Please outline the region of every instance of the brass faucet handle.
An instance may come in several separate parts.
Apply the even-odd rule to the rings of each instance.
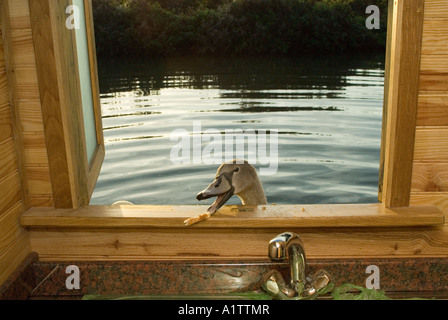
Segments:
[[[296,296],[296,291],[291,288],[287,285],[282,275],[277,270],[273,270],[263,276],[262,288],[271,295],[280,299],[285,299],[292,298]]]

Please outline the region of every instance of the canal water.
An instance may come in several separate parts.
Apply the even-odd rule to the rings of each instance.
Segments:
[[[229,157],[250,159],[258,171],[269,203],[285,204],[338,203],[368,203],[377,202],[384,75],[384,57],[343,57],[321,58],[204,58],[190,57],[138,60],[99,60],[99,76],[106,155],[90,204],[110,204],[119,200],[127,200],[139,204],[198,204],[194,196],[211,182],[220,163]],[[235,196],[227,204],[238,204],[239,200]],[[213,198],[199,204],[212,204]],[[247,138],[238,141],[237,136]]]

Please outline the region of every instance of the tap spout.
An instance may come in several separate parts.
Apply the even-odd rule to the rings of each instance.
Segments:
[[[278,235],[269,242],[268,254],[271,259],[277,261],[284,261],[289,260],[291,276],[290,283],[291,288],[296,291],[297,294],[301,294],[305,291],[306,285],[306,259],[303,242],[298,235],[290,232],[285,232]]]

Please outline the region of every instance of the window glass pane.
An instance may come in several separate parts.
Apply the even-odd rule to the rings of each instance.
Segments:
[[[90,163],[98,143],[97,142],[95,118],[91,82],[88,44],[83,0],[73,0],[73,4],[79,8],[79,27],[76,31],[76,37],[80,83],[82,97],[82,101],[86,142],[88,161]]]

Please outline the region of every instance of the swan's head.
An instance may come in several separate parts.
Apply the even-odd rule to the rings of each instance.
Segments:
[[[240,160],[232,160],[223,164],[218,168],[215,179],[206,189],[197,194],[197,200],[202,200],[217,196],[217,198],[213,204],[209,207],[207,211],[212,214],[216,212],[220,208],[234,195],[238,195],[242,193],[253,186],[255,182],[259,182],[258,176],[255,168],[246,161]]]

